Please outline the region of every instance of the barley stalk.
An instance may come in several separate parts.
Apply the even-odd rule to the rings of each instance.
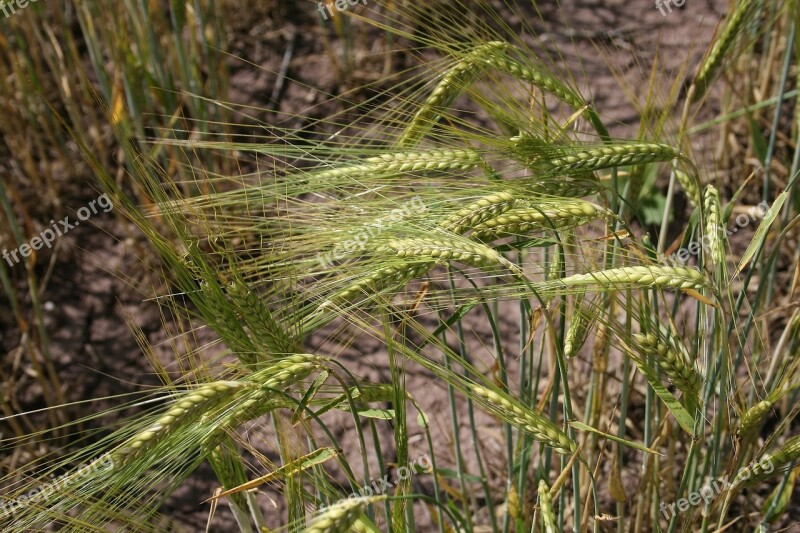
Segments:
[[[438,224],[443,229],[457,234],[461,234],[479,224],[487,220],[495,217],[507,211],[513,207],[515,200],[511,194],[504,192],[499,193],[486,196],[470,204],[444,219]]]
[[[505,49],[508,44],[494,41],[478,46],[461,59],[443,75],[441,80],[415,115],[397,143],[401,146],[411,146],[417,144],[420,140],[440,118],[445,109],[450,106],[466,87],[474,81],[481,72],[480,65],[486,56]]]
[[[552,497],[550,494],[549,489],[545,480],[541,479],[538,486],[538,492],[539,502],[542,519],[543,528],[546,533],[555,533],[559,531],[556,520],[556,516],[553,507]]]
[[[545,417],[538,413],[529,409],[502,395],[478,385],[473,385],[470,389],[473,395],[482,400],[489,409],[514,426],[526,432],[558,453],[563,454],[573,454],[577,449],[576,443]]]
[[[710,257],[715,264],[723,264],[725,260],[724,250],[721,235],[721,222],[719,194],[715,187],[708,185],[704,191],[703,202],[704,211],[706,218],[705,232],[709,239]]]
[[[775,452],[770,454],[766,454],[759,460],[753,462],[739,471],[732,482],[732,487],[745,486],[755,484],[781,472],[781,467],[785,466],[797,460],[800,456],[800,435],[788,439],[785,444]]]
[[[632,286],[665,289],[698,289],[708,286],[708,281],[703,273],[695,269],[686,267],[648,266],[634,266],[632,267],[623,267],[584,274],[579,274],[560,279],[561,283],[568,287],[581,287],[599,285],[606,289],[613,289],[626,288]]]
[[[544,160],[534,159],[533,166],[538,170],[544,170],[549,175],[567,174],[578,172],[589,172],[602,169],[654,162],[663,162],[670,161],[680,156],[679,152],[668,145],[657,143],[634,143],[614,146],[604,146],[575,152]]]
[[[164,415],[148,428],[127,441],[111,454],[115,465],[125,465],[142,454],[180,426],[190,423],[226,400],[230,399],[235,394],[249,385],[232,381],[217,381],[203,386],[182,395]]]
[[[694,80],[695,91],[692,98],[693,103],[700,100],[705,94],[713,77],[721,65],[725,56],[733,46],[739,33],[743,28],[753,4],[752,0],[741,0],[730,15],[723,31],[715,41],[710,51],[699,68]]]
[[[702,383],[702,379],[699,372],[687,353],[678,345],[670,340],[665,340],[652,334],[635,334],[634,337],[641,351],[646,355],[653,356],[660,369],[668,378],[684,395],[693,409],[697,409],[699,405],[699,393]]]
[[[748,409],[741,417],[739,423],[736,433],[738,438],[745,438],[758,426],[766,415],[772,410],[773,402],[767,399],[765,399],[757,403]]]
[[[491,240],[505,235],[524,234],[534,229],[538,230],[578,226],[600,218],[612,216],[610,212],[592,203],[581,200],[567,200],[556,203],[537,202],[531,206],[517,207],[507,212],[474,226],[471,237],[480,240]]]
[[[426,238],[420,237],[392,240],[385,246],[394,251],[399,257],[408,258],[429,258],[439,261],[459,261],[470,265],[479,267],[497,265],[502,265],[519,274],[519,268],[493,249],[482,244],[445,238]]]

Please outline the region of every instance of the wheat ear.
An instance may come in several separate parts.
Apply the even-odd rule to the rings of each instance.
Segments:
[[[512,399],[478,385],[471,385],[470,390],[473,396],[480,400],[486,407],[506,421],[529,434],[558,453],[563,454],[573,454],[577,449],[576,443],[544,416],[523,406]]]
[[[233,395],[247,387],[247,384],[231,381],[217,381],[203,386],[182,395],[164,415],[148,428],[127,441],[114,451],[111,456],[115,465],[125,465],[181,426],[192,422],[210,410],[224,402],[231,399]]]
[[[734,10],[730,15],[723,31],[715,41],[711,49],[699,68],[693,82],[695,89],[692,99],[693,103],[700,100],[706,93],[712,79],[721,65],[726,54],[733,46],[737,37],[742,29],[753,4],[752,0],[742,0],[737,2]]]
[[[555,533],[559,532],[553,507],[552,497],[546,482],[542,478],[539,482],[537,495],[538,493],[543,528],[546,533]]]
[[[634,337],[641,351],[646,355],[653,356],[658,366],[671,382],[683,393],[689,404],[693,409],[697,409],[699,405],[699,392],[702,385],[702,378],[695,364],[693,364],[683,347],[672,341],[660,338],[653,334],[635,334]]]
[[[486,220],[491,219],[507,211],[513,207],[515,200],[513,196],[506,192],[500,192],[495,194],[489,195],[469,204],[455,213],[447,217],[439,223],[439,227],[443,229],[457,234],[461,234]]]
[[[708,286],[708,281],[704,274],[696,269],[685,267],[647,266],[635,266],[631,267],[623,267],[584,274],[572,275],[558,281],[568,287],[582,287],[598,285],[606,289],[617,289],[631,287],[641,287],[665,289],[698,289]]]

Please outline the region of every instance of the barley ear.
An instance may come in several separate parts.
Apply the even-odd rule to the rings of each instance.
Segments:
[[[755,428],[759,426],[764,417],[772,410],[773,402],[766,399],[757,403],[751,407],[744,413],[740,419],[736,434],[738,438],[746,438]]]
[[[737,38],[745,28],[745,23],[755,3],[751,0],[736,1],[734,10],[729,16],[722,31],[714,42],[709,52],[699,67],[693,82],[695,89],[692,98],[692,103],[700,100],[706,93],[711,81],[723,62],[726,55],[733,47]]]
[[[550,494],[547,484],[544,480],[540,480],[538,487],[538,495],[542,521],[543,530],[547,533],[559,533],[560,531],[557,525],[556,516],[553,507],[552,497]]]
[[[500,192],[495,194],[489,195],[469,204],[465,207],[454,214],[447,217],[439,223],[439,227],[443,229],[457,234],[461,234],[479,224],[487,220],[495,217],[507,211],[513,207],[515,200],[513,196],[506,192]]]
[[[724,265],[725,259],[725,252],[722,238],[721,215],[721,209],[718,190],[709,184],[704,191],[703,200],[703,208],[706,219],[705,232],[709,240],[709,254],[712,261],[718,265]]]
[[[313,520],[309,526],[302,533],[349,533],[353,524],[357,521],[360,515],[369,503],[385,499],[385,495],[384,496],[371,497],[349,498],[336,503],[328,508],[321,514]]]
[[[740,470],[734,478],[732,484],[732,488],[743,486],[753,485],[770,477],[782,473],[781,468],[800,459],[800,435],[788,439],[783,446],[773,453],[764,455],[760,460],[751,463]]]

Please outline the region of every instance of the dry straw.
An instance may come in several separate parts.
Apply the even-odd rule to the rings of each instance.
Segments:
[[[573,454],[577,449],[577,444],[545,417],[531,410],[500,394],[478,385],[472,385],[469,389],[473,396],[482,401],[485,406],[509,423],[529,434],[558,453],[563,454]]]

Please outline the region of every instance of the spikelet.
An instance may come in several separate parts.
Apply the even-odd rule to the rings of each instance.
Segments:
[[[190,392],[183,394],[164,415],[148,428],[127,441],[111,454],[115,465],[125,465],[153,446],[178,427],[192,422],[211,409],[232,398],[235,394],[249,385],[232,381],[218,381],[200,387]]]
[[[546,160],[534,159],[533,166],[536,170],[544,171],[546,175],[573,174],[579,172],[589,172],[602,169],[654,162],[663,162],[670,161],[680,156],[679,152],[668,145],[657,143],[633,143],[614,146],[605,146],[567,152],[563,155],[550,158]]]
[[[482,70],[480,66],[484,61],[486,57],[504,49],[508,46],[506,43],[494,41],[477,46],[456,63],[451,69],[447,71],[419,110],[398,141],[399,146],[412,146],[418,143],[421,139],[439,119],[441,115],[465,89],[472,82],[479,76]]]
[[[524,234],[532,230],[572,227],[584,224],[602,217],[613,216],[609,211],[590,202],[577,200],[566,200],[555,203],[542,202],[527,206],[516,207],[509,211],[475,226],[471,237],[480,240],[491,240],[505,235]]]
[[[410,172],[431,171],[459,171],[468,170],[485,164],[479,153],[470,149],[450,149],[446,150],[434,150],[395,152],[387,153],[367,158],[354,163],[314,172],[310,175],[316,182],[331,180],[345,177],[360,178],[364,176],[379,174],[397,174]]]
[[[766,399],[757,403],[751,407],[744,413],[740,419],[736,434],[738,438],[745,438],[757,427],[768,413],[772,410],[773,402],[768,399]]]
[[[725,256],[722,239],[721,216],[721,210],[718,190],[709,184],[704,191],[703,202],[704,213],[706,217],[705,232],[708,237],[709,252],[711,260],[718,265],[724,264]]]
[[[287,354],[295,351],[295,343],[292,339],[275,319],[262,300],[240,280],[236,280],[229,286],[228,293],[243,321],[250,331],[253,342],[272,355]]]
[[[632,287],[646,287],[664,289],[699,289],[708,285],[708,281],[704,274],[696,269],[685,267],[647,266],[634,266],[632,267],[623,267],[584,274],[579,274],[560,279],[561,283],[568,287],[584,287],[598,285],[606,289],[616,289]]]
[[[734,3],[736,8],[730,15],[723,31],[715,41],[710,51],[699,68],[693,82],[695,90],[692,101],[696,102],[704,96],[712,79],[721,65],[725,56],[733,46],[741,30],[745,27],[745,23],[753,5],[753,0],[742,0]]]
[[[483,197],[444,219],[439,223],[439,227],[443,229],[457,234],[461,234],[486,220],[491,219],[507,211],[513,207],[515,200],[513,196],[506,192],[501,192]]]
[[[682,347],[670,339],[659,338],[652,334],[634,334],[634,338],[642,352],[646,355],[652,355],[661,370],[679,391],[683,392],[685,398],[692,409],[697,409],[699,405],[699,393],[702,383],[702,378],[696,366]]]
[[[552,496],[551,496],[546,482],[543,479],[539,481],[538,490],[539,503],[541,513],[543,530],[547,533],[555,533],[559,532],[557,525],[555,513],[553,507]]]
[[[558,453],[563,454],[573,454],[577,449],[576,443],[544,416],[521,405],[511,399],[478,385],[471,385],[470,390],[473,396],[481,400],[486,407],[512,425],[526,432]]]
[[[340,501],[326,509],[323,513],[313,520],[309,526],[302,531],[305,533],[350,533],[351,527],[357,520],[367,504],[382,498],[383,497],[360,497],[358,498],[350,498]]]
[[[746,486],[755,484],[774,475],[782,473],[780,468],[796,461],[800,456],[800,435],[788,439],[785,444],[775,452],[770,454],[766,454],[759,460],[753,462],[739,471],[732,481],[732,487]]]
[[[387,243],[386,247],[394,251],[399,257],[408,258],[429,258],[439,261],[459,261],[477,267],[481,267],[501,265],[519,274],[519,268],[493,249],[482,244],[445,238],[420,238],[395,239]]]

